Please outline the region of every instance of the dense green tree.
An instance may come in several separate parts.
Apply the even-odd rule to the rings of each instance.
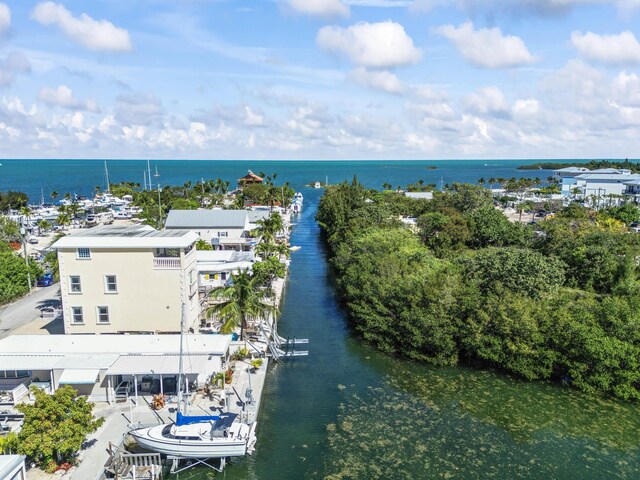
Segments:
[[[607,210],[608,214],[624,223],[626,225],[640,220],[640,209],[636,206],[632,204],[628,203],[621,206],[611,208]]]
[[[77,393],[72,387],[66,385],[58,388],[54,394],[50,395],[35,387],[31,389],[36,401],[32,404],[21,403],[15,407],[25,415],[24,423],[18,437],[19,444],[18,451],[22,454],[26,455],[44,469],[51,464],[59,464],[64,462],[75,463],[75,455],[80,449],[88,434],[96,431],[104,422],[104,418],[95,418],[92,413],[94,404],[87,401],[85,397],[76,397]]]
[[[21,242],[22,238],[20,234],[20,227],[18,223],[4,216],[0,216],[0,242],[8,243],[13,242]]]
[[[34,285],[37,279],[43,272],[39,265],[32,260],[28,260],[28,266],[23,258],[14,253],[12,249],[5,243],[0,243],[0,304],[5,304],[28,293],[29,291],[28,277],[27,273],[30,273],[32,285]]]
[[[201,238],[199,239],[198,239],[195,245],[196,250],[213,250],[213,246],[208,242]]]
[[[477,285],[481,292],[488,293],[496,293],[504,288],[516,293],[520,293],[532,298],[538,298],[547,293],[555,292],[564,283],[565,275],[565,266],[561,260],[551,256],[545,256],[533,250],[521,248],[509,247],[505,248],[488,248],[462,258],[460,262],[464,267],[465,275],[469,280]]]
[[[269,256],[261,261],[254,263],[252,269],[254,276],[263,279],[264,284],[268,284],[277,278],[284,278],[286,274],[286,266],[275,256]]]
[[[0,192],[0,212],[7,212],[11,209],[16,210],[20,209],[22,207],[27,207],[28,203],[28,197],[25,192],[12,191]]]
[[[467,218],[471,235],[469,244],[476,248],[482,248],[490,246],[504,246],[522,244],[524,237],[524,230],[521,225],[512,223],[499,211],[492,206],[486,206],[475,209],[467,214]]]

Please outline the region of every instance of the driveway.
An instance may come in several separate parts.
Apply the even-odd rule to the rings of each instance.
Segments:
[[[61,304],[59,282],[53,285],[48,287],[35,288],[34,292],[6,306],[0,307],[0,338],[7,336],[14,330],[42,316],[42,309],[49,307],[61,308]]]

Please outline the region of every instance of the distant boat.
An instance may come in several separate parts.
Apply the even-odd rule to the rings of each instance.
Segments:
[[[321,186],[320,182],[316,181],[314,184],[314,188],[316,189],[320,189],[321,187]]]
[[[290,251],[294,252],[299,250],[303,247],[299,246],[291,246],[290,249]]]

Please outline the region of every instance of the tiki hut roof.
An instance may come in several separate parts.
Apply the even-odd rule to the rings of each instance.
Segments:
[[[263,178],[255,174],[250,170],[249,170],[247,175],[237,180],[239,184],[254,183],[262,183],[263,179]]]

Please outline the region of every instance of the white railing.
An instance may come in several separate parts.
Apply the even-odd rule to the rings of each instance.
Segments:
[[[173,258],[159,257],[154,259],[154,269],[180,269],[181,261],[180,263],[180,258]]]

